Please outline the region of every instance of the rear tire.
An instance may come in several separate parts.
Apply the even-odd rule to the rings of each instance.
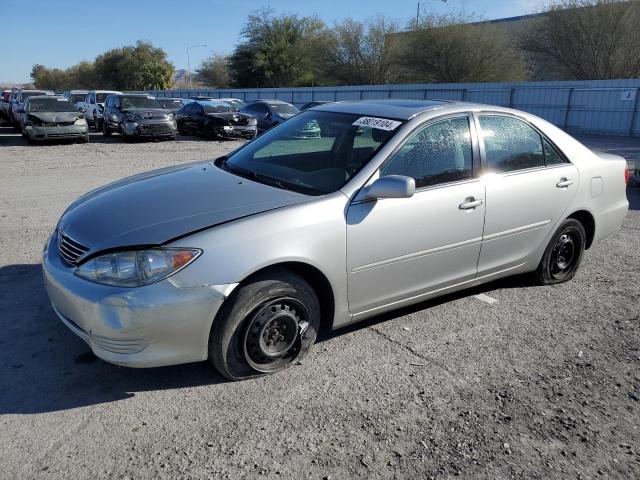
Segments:
[[[563,221],[551,238],[535,274],[537,281],[542,285],[548,285],[562,283],[571,280],[575,275],[580,265],[585,248],[586,242],[586,232],[582,223],[575,219],[570,218]]]
[[[223,305],[214,322],[209,339],[209,360],[216,369],[229,380],[240,380],[278,372],[299,361],[307,354],[317,337],[320,323],[320,308],[317,296],[312,288],[302,277],[283,269],[268,271],[260,274],[248,283],[241,285]]]

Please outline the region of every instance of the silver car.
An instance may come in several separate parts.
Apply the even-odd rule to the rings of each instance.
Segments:
[[[510,109],[460,102],[387,100],[326,104],[304,111],[222,158],[148,172],[104,186],[77,199],[64,213],[44,249],[43,264],[46,287],[56,313],[69,328],[88,343],[98,357],[121,366],[146,367],[209,360],[225,377],[235,380],[279,371],[304,357],[321,328],[335,329],[383,312],[510,275],[530,271],[540,284],[554,284],[572,279],[587,248],[619,228],[629,208],[625,193],[625,160],[614,155],[596,154],[551,124],[533,115]],[[300,134],[311,121],[321,129],[318,139]]]

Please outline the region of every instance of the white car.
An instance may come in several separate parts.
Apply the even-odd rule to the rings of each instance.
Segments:
[[[102,131],[102,123],[104,104],[107,97],[112,94],[118,94],[123,93],[118,91],[104,90],[94,90],[89,91],[84,102],[78,102],[77,105],[79,109],[84,115],[88,123],[94,127],[96,131]]]

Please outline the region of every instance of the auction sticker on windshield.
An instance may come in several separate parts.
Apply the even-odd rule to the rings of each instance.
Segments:
[[[372,117],[361,117],[351,125],[357,126],[373,128],[389,131],[393,130],[400,126],[402,122],[388,119]]]

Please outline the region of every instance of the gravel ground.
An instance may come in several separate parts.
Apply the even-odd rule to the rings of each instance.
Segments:
[[[145,370],[122,369],[95,359],[84,343],[59,323],[50,306],[41,281],[40,251],[63,208],[82,193],[112,180],[149,169],[216,156],[238,145],[185,139],[174,142],[124,144],[96,136],[91,144],[27,147],[6,128],[0,131],[0,478],[332,478],[581,478],[640,478],[640,256],[640,189],[629,189],[633,204],[622,230],[588,251],[574,281],[555,287],[533,287],[525,277],[512,278],[389,314],[324,336],[301,365],[272,377],[233,383],[226,382],[205,363]],[[584,141],[640,160],[640,140],[589,138]],[[481,292],[499,301],[488,305],[474,296]]]

